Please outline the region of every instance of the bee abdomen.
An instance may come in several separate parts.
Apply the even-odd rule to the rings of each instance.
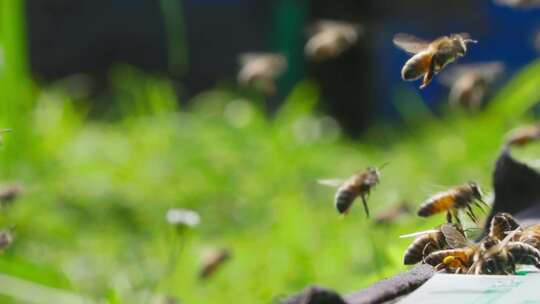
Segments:
[[[356,198],[356,194],[352,191],[348,189],[342,189],[338,191],[338,192],[335,199],[335,204],[337,209],[340,214],[346,213],[352,204],[355,198]]]
[[[429,254],[434,250],[426,250],[424,253],[424,250],[429,243],[432,242],[431,238],[426,237],[422,237],[414,241],[407,249],[405,253],[403,261],[404,265],[413,265],[421,262],[424,257],[424,254]]]
[[[402,79],[408,81],[412,81],[417,79],[421,77],[426,71],[428,65],[425,63],[428,63],[426,59],[428,59],[425,54],[420,53],[414,56],[407,61],[403,67],[401,73]]]

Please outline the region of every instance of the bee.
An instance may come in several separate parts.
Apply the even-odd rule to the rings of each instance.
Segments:
[[[274,53],[247,53],[240,56],[239,60],[240,62],[240,70],[238,74],[238,82],[242,85],[251,86],[259,90],[268,95],[274,95],[276,91],[275,79],[279,77],[285,70],[287,66],[286,58],[283,55]]]
[[[413,81],[423,76],[423,80],[420,89],[424,88],[430,83],[434,76],[440,72],[446,65],[455,61],[459,58],[465,56],[468,43],[477,43],[477,41],[470,39],[470,35],[466,33],[456,34],[441,37],[431,42],[425,41],[414,36],[407,34],[400,33],[395,35],[393,41],[396,46],[413,55],[404,65],[401,72],[402,79],[408,81]]]
[[[508,6],[514,8],[520,8],[525,9],[529,8],[540,7],[540,0],[495,0],[494,2],[499,5]]]
[[[456,243],[454,234],[460,234],[464,236],[465,234],[462,227],[457,224],[445,224],[436,229],[400,236],[400,238],[411,237],[417,237],[408,247],[405,252],[403,261],[404,265],[413,265],[422,261],[433,252],[461,245]]]
[[[487,205],[482,199],[482,193],[478,184],[474,182],[468,182],[468,183],[454,188],[444,192],[439,193],[430,198],[420,206],[417,215],[423,217],[427,217],[439,213],[446,212],[447,222],[452,223],[453,218],[459,223],[461,223],[460,218],[458,216],[458,210],[467,208],[466,213],[475,223],[478,223],[478,219],[474,213],[471,205],[475,205],[483,210],[481,203],[487,206]]]
[[[446,248],[441,248],[441,250],[437,250],[430,253],[423,259],[424,263],[434,266],[437,271],[444,271],[452,273],[466,273],[471,265],[473,264],[473,257],[478,248],[478,246],[468,240],[460,225],[456,225],[446,224],[441,227],[441,231],[445,238],[447,244]]]
[[[490,224],[488,236],[494,239],[502,241],[507,235],[507,234],[520,228],[520,226],[514,218],[510,214],[506,213],[497,213],[492,217]]]
[[[3,251],[10,247],[13,241],[13,237],[11,231],[9,230],[3,230],[1,231],[0,232],[0,251]]]
[[[516,232],[516,237],[517,241],[530,245],[539,250],[540,250],[540,224],[536,224],[525,228],[520,231]]]
[[[229,250],[225,249],[214,249],[203,252],[202,259],[202,265],[199,274],[199,279],[207,279],[218,270],[220,266],[222,266],[225,262],[231,258],[231,254]]]
[[[361,198],[366,215],[369,219],[370,214],[367,203],[367,197],[369,196],[370,192],[380,181],[380,170],[387,164],[383,164],[379,169],[375,167],[368,167],[367,169],[356,174],[344,182],[340,180],[319,180],[319,183],[327,186],[338,187],[335,197],[335,206],[340,214],[347,214],[357,196]]]
[[[477,110],[482,107],[488,95],[490,86],[494,83],[504,70],[504,65],[500,62],[492,62],[490,63],[483,63],[467,65],[461,65],[450,69],[441,74],[440,80],[444,84],[450,87],[449,101],[452,106],[459,106],[471,110]]]
[[[478,251],[475,257],[475,261],[469,270],[469,273],[480,274],[489,274],[502,275],[515,274],[516,264],[528,265],[532,265],[540,269],[540,251],[531,245],[522,242],[508,241],[513,238],[510,236],[508,239],[484,251]]]
[[[363,30],[362,26],[358,24],[331,20],[322,20],[317,22],[311,27],[309,31],[311,35],[305,46],[305,52],[306,56],[318,62],[337,57],[356,43]]]
[[[389,224],[410,213],[411,213],[411,208],[405,203],[401,202],[391,207],[385,212],[379,214],[375,220],[377,224],[381,225],[384,224]]]
[[[526,126],[515,129],[509,132],[507,136],[506,144],[509,146],[523,146],[531,142],[540,138],[540,124]]]
[[[19,197],[23,191],[23,190],[22,186],[15,184],[11,185],[9,185],[0,190],[0,205],[5,206],[9,205],[11,203]]]

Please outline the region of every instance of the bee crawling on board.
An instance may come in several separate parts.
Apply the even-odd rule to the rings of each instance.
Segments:
[[[449,101],[452,106],[459,107],[472,111],[479,110],[485,103],[490,91],[492,85],[504,71],[504,65],[500,62],[488,62],[482,63],[461,65],[450,68],[441,74],[439,78],[441,83],[450,88]]]
[[[310,36],[305,47],[305,55],[315,61],[319,62],[337,57],[358,42],[359,37],[363,32],[363,27],[359,24],[341,21],[327,20],[321,20],[314,23],[309,29]]]
[[[437,74],[447,65],[455,61],[459,58],[465,56],[467,49],[467,44],[472,43],[477,43],[476,40],[470,39],[470,35],[466,33],[454,34],[447,36],[443,36],[431,42],[423,40],[412,35],[400,33],[394,36],[393,43],[401,49],[413,55],[404,65],[401,72],[402,79],[408,81],[413,81],[423,76],[423,80],[420,89],[425,88],[432,81],[433,77]]]
[[[408,247],[405,252],[403,261],[404,265],[413,265],[423,261],[427,256],[433,252],[446,249],[452,248],[452,246],[456,246],[454,239],[456,238],[453,234],[459,234],[466,235],[460,224],[444,224],[438,228],[409,234],[400,236],[400,238],[416,237],[414,241]]]
[[[487,207],[489,206],[483,201],[481,189],[477,183],[471,181],[465,184],[437,194],[433,196],[423,203],[418,210],[417,215],[423,217],[428,217],[439,213],[446,212],[447,222],[452,223],[454,218],[458,223],[462,223],[457,213],[460,210],[466,209],[466,213],[473,222],[480,223],[471,206],[474,205],[483,210],[482,204]]]
[[[335,204],[336,208],[340,214],[346,214],[357,197],[361,198],[366,215],[369,219],[370,214],[367,203],[367,197],[369,196],[370,192],[380,181],[380,170],[388,164],[387,162],[378,168],[376,167],[369,167],[365,170],[354,175],[345,181],[337,179],[333,179],[319,180],[318,182],[321,184],[334,187],[338,187],[335,197]]]
[[[434,251],[424,256],[423,261],[425,263],[434,266],[437,271],[452,273],[463,273],[467,272],[472,264],[472,257],[478,246],[468,240],[461,226],[459,225],[446,224],[441,227],[441,231],[445,239],[447,245],[439,250]]]

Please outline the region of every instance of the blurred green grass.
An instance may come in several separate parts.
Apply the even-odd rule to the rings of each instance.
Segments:
[[[30,81],[25,60],[19,1],[2,1],[0,39],[4,57],[0,78],[2,104],[0,127],[11,127],[15,131],[7,135],[0,151],[1,176],[5,181],[20,181],[28,189],[17,204],[0,212],[1,227],[15,225],[15,243],[0,258],[0,273],[107,303],[149,303],[156,294],[171,294],[186,303],[266,303],[314,283],[328,286],[343,292],[356,290],[405,269],[401,264],[402,253],[410,240],[397,239],[400,234],[431,228],[443,220],[442,216],[427,220],[411,216],[386,226],[378,226],[366,219],[358,205],[346,218],[339,217],[332,204],[333,190],[317,185],[318,178],[346,177],[366,166],[392,162],[382,173],[382,182],[370,197],[369,204],[374,216],[403,199],[415,206],[440,187],[475,179],[489,191],[491,170],[507,130],[533,118],[528,110],[540,100],[540,62],[532,63],[499,92],[487,110],[477,115],[449,111],[444,117],[433,117],[412,94],[400,94],[399,105],[404,125],[377,125],[359,140],[352,141],[342,135],[334,121],[317,111],[318,93],[316,85],[308,81],[300,82],[278,112],[270,118],[265,114],[261,103],[233,90],[216,88],[197,97],[191,108],[179,109],[171,87],[163,78],[143,74],[132,68],[120,67],[111,73],[111,84],[114,89],[118,118],[110,120],[88,119],[86,109],[56,86],[38,88]],[[166,210],[173,207],[190,208],[200,213],[203,223],[190,231],[175,270],[169,276],[166,268],[175,233],[165,220]],[[209,246],[226,247],[233,251],[233,258],[206,283],[197,279],[200,251]],[[0,290],[2,304],[24,301],[3,285]],[[539,150],[534,148],[523,152],[523,157],[533,159]]]

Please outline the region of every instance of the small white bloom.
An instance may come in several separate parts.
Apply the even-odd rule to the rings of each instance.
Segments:
[[[168,210],[166,215],[166,219],[168,223],[175,226],[182,225],[193,227],[200,223],[200,217],[198,213],[191,210],[174,208]]]

